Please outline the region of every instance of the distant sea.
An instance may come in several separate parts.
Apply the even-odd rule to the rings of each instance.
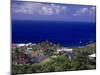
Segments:
[[[56,44],[58,43],[63,46],[83,46],[87,44],[96,42],[96,23],[92,22],[91,23],[89,22],[70,22],[54,21],[32,21],[16,20],[12,20],[12,43],[27,43],[31,42],[33,43],[37,43],[48,40],[49,41]]]

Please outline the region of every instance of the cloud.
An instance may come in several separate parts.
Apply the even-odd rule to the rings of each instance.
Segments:
[[[32,14],[43,15],[56,15],[62,13],[64,13],[66,11],[67,7],[62,5],[52,4],[36,3],[30,2],[25,3],[27,2],[25,2],[20,4],[16,3],[13,3],[12,7],[12,11],[15,13],[27,14],[32,15]]]
[[[86,8],[81,8],[75,11],[76,12],[72,15],[74,16],[78,16],[87,15],[94,16],[95,12],[95,7],[94,6],[92,7],[86,7],[88,8],[84,7]]]
[[[76,10],[74,14],[73,15],[73,16],[77,16],[82,15],[88,12],[90,10],[87,8],[81,8],[77,10]]]
[[[96,14],[96,7],[91,7],[89,13],[90,13],[90,17],[91,16]]]
[[[41,3],[33,3],[29,2],[25,3],[25,2],[21,4],[14,3],[12,7],[13,12],[16,13],[28,14],[32,14],[37,13],[37,9],[38,11],[42,5]]]
[[[43,6],[39,12],[40,15],[51,15],[55,14],[54,10],[51,8],[44,6]]]
[[[62,6],[54,4],[49,4],[51,5],[44,5],[41,7],[40,14],[43,15],[56,15],[62,13],[64,13],[66,11],[66,7],[64,6]]]

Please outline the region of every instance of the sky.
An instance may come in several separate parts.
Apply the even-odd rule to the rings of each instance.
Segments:
[[[13,1],[12,4],[11,8],[12,10],[12,19],[15,20],[25,20],[40,21],[64,21],[68,22],[66,21],[70,22],[68,21],[75,22],[95,22],[96,20],[95,21],[96,11],[96,7],[94,6],[85,5],[81,5],[65,4],[49,3],[38,2],[34,2],[28,1],[27,2],[23,1]]]

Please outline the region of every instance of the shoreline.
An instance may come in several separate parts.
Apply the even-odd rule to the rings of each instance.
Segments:
[[[49,44],[54,45],[58,45],[62,47],[73,48],[84,48],[84,47],[92,44],[96,44],[96,42],[87,43],[82,45],[83,44],[79,44],[78,46],[78,44],[74,46],[70,46],[66,45],[65,46],[59,43],[55,43],[51,42],[48,41]],[[21,44],[25,45],[29,44],[36,45],[43,42],[45,42],[47,41],[42,41],[42,42],[34,43],[30,42],[26,43],[10,43],[12,44],[21,45]]]

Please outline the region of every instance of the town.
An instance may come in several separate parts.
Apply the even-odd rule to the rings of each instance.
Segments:
[[[31,63],[32,64],[38,62],[39,63],[50,57],[57,57],[57,55],[62,54],[60,53],[64,54],[70,59],[74,58],[74,56],[73,49],[68,48],[64,47],[60,47],[59,45],[59,47],[55,45],[52,45],[52,43],[50,44],[47,40],[46,43],[42,42],[41,46],[40,46],[36,44],[29,43],[25,44],[12,44],[12,47],[13,51],[11,52],[15,53],[16,49],[18,50],[20,55],[18,55],[16,62],[16,64],[22,64]],[[23,54],[20,54],[21,53]]]
[[[15,67],[25,66],[24,67],[27,65],[29,70],[30,68],[31,70],[26,71],[26,69],[24,69],[25,73],[33,73],[42,72],[51,72],[58,71],[77,70],[94,69],[96,68],[96,52],[95,48],[96,50],[95,44],[90,44],[83,47],[72,48],[64,47],[59,44],[54,44],[49,42],[49,41],[45,41],[37,44],[33,43],[19,44],[12,44],[12,66],[13,64],[12,68],[15,70],[13,70],[13,74],[19,73],[18,71],[20,70],[20,72],[21,73],[24,73],[24,72],[21,71],[21,69],[17,70],[16,71]],[[39,69],[36,69],[36,66],[40,67]],[[50,63],[47,65],[48,67],[45,67],[47,63]],[[41,71],[41,67],[44,67],[42,69]],[[29,67],[29,66],[33,66],[34,67]],[[51,67],[53,64],[53,68]],[[49,66],[51,68],[48,68]],[[34,66],[35,64],[35,68]],[[63,68],[62,66],[63,64]],[[34,68],[34,72],[33,70]],[[65,67],[67,68],[64,68]],[[44,70],[45,69],[47,70]],[[40,71],[37,71],[38,70]]]

